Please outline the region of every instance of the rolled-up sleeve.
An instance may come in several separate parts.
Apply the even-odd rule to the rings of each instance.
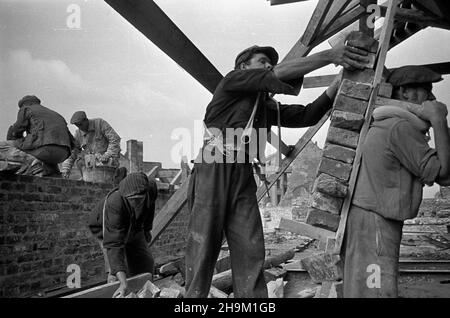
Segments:
[[[278,94],[286,94],[295,95],[294,87],[278,79],[272,71],[264,69],[251,69],[249,70],[234,70],[226,75],[223,80],[223,89],[228,92],[239,92],[243,93],[256,92],[266,92]]]
[[[425,139],[425,135],[424,135],[405,120],[404,121],[400,121],[392,127],[389,137],[389,149],[398,160],[404,166],[424,184],[431,186],[435,182],[439,175],[440,168],[440,162],[436,150],[430,147]]]
[[[107,202],[106,206],[105,215],[103,245],[106,250],[111,269],[111,274],[114,275],[120,271],[126,272],[127,267],[126,266],[125,247],[127,236],[129,231],[130,221],[126,211],[122,207],[122,205],[117,203],[117,201],[112,198],[112,202]]]

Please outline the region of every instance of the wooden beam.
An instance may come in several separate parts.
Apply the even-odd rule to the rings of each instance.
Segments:
[[[304,223],[289,219],[281,218],[278,228],[287,231],[318,240],[326,243],[328,238],[336,236],[334,232]]]
[[[179,171],[175,176],[170,182],[170,186],[173,186],[179,184],[181,180],[183,171],[181,170],[179,170]]]
[[[336,34],[353,23],[361,18],[365,13],[365,9],[361,6],[356,7],[350,11],[344,14],[335,21],[328,31],[321,35],[321,40],[324,41],[329,38]]]
[[[117,282],[109,283],[98,286],[82,291],[62,297],[63,298],[112,298],[114,292],[118,289],[119,285],[119,281],[115,281]],[[129,290],[135,293],[139,291],[148,280],[152,281],[152,275],[149,273],[144,273],[127,279],[128,286]]]
[[[327,87],[331,84],[338,74],[334,75],[329,75],[319,76],[307,77],[304,79],[303,88],[314,88]]]
[[[166,178],[171,179],[173,178],[179,173],[180,169],[159,169],[157,173],[157,177],[160,178]]]
[[[350,11],[359,5],[359,0],[346,0],[344,1],[333,1],[333,4],[328,13],[323,23],[323,27],[320,30],[320,35],[323,35],[345,11]]]
[[[150,246],[156,241],[164,230],[176,216],[181,210],[187,202],[187,193],[189,182],[191,176],[189,176],[185,182],[181,185],[180,189],[175,192],[170,198],[167,202],[156,215],[154,219],[154,225],[152,231],[152,240]]]
[[[159,166],[157,166],[153,167],[147,174],[147,177],[150,178],[155,178],[159,169],[160,169]]]
[[[331,0],[320,0],[316,7],[309,22],[305,31],[300,41],[306,46],[310,45],[314,41],[331,6],[333,1]]]
[[[319,76],[305,77],[303,85],[303,89],[314,88],[328,87],[332,82],[338,74],[334,74],[330,75],[325,75]],[[440,63],[428,64],[420,65],[430,69],[442,75],[446,75],[450,74],[450,62],[444,62]],[[394,71],[397,68],[390,68],[389,71],[390,72]]]
[[[422,11],[414,9],[398,8],[396,13],[395,20],[401,22],[408,22],[426,27],[426,26],[440,28],[450,30],[450,24],[444,19],[429,15]],[[385,6],[380,6],[381,12],[381,16],[383,17],[386,15],[387,7]]]

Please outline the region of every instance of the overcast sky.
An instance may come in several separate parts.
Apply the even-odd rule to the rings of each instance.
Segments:
[[[170,137],[181,128],[194,132],[194,121],[201,121],[212,95],[102,0],[0,0],[0,103],[2,111],[0,118],[0,135],[6,137],[7,127],[16,120],[18,99],[27,94],[35,94],[42,100],[42,104],[59,112],[69,121],[73,111],[86,110],[88,117],[101,117],[109,122],[122,138],[122,153],[127,139],[135,139],[144,141],[144,159],[150,161],[161,161],[166,168],[179,166],[179,159],[173,160],[173,151],[181,142]],[[159,0],[155,1],[215,66],[224,75],[232,69],[235,56],[243,49],[254,44],[274,46],[283,58],[305,30],[317,1],[271,6],[268,0]],[[447,62],[450,56],[450,32],[429,28],[392,50],[387,59],[387,67],[393,67],[408,64]],[[322,93],[322,89],[305,90],[297,97],[277,96],[282,102],[307,103]],[[73,11],[68,12],[73,4],[79,6],[81,14],[81,28],[76,30],[68,28],[67,20]],[[449,77],[436,86],[435,96],[450,106]],[[294,144],[304,130],[285,129],[282,138],[289,144]],[[337,73],[340,69],[329,65],[311,75]],[[194,145],[202,137],[197,135],[185,153],[191,160],[195,154]],[[325,127],[315,138],[321,145],[326,134]],[[326,49],[330,46],[325,43],[317,49]]]

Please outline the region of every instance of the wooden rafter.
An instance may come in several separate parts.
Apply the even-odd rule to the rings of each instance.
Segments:
[[[309,46],[315,39],[322,25],[333,2],[332,0],[319,0],[319,2],[315,9],[306,29],[300,41],[306,46]]]

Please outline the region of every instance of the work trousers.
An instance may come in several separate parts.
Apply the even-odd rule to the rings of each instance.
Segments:
[[[268,298],[263,269],[265,254],[264,239],[261,219],[256,196],[256,185],[251,164],[247,163],[196,163],[190,181],[188,192],[188,203],[191,213],[189,227],[189,233],[185,257],[186,265],[186,297],[193,298],[207,298],[210,288],[215,265],[221,248],[224,233],[227,240],[230,252],[232,274],[233,290],[235,297],[256,298]]]
[[[69,148],[65,146],[55,145],[47,145],[39,147],[35,149],[26,150],[22,150],[16,147],[14,141],[10,140],[0,142],[0,159],[21,162],[22,166],[19,173],[22,174],[34,174],[33,166],[40,162],[42,166],[43,171],[41,172],[42,176],[55,176],[60,174],[58,164],[64,161],[70,154]]]
[[[403,222],[387,219],[374,212],[366,210],[353,206],[349,212],[345,235],[344,268],[344,279],[343,284],[344,294],[344,298],[387,298],[398,297],[398,289],[397,285],[399,254],[402,235]]]
[[[136,232],[132,232],[125,246],[125,252],[127,268],[127,276],[133,276],[144,273],[154,273],[154,258],[149,250],[147,241],[146,241],[144,232],[145,231],[141,230]],[[107,256],[107,250],[103,247],[103,243],[100,239],[99,242],[104,256],[105,266],[105,270],[106,274],[112,273],[111,272],[110,262]]]

